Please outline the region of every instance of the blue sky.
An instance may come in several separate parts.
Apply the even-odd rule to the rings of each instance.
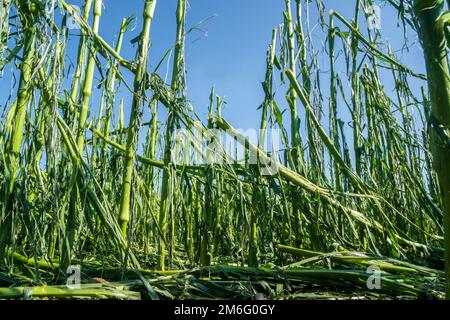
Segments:
[[[238,121],[240,125],[245,126],[245,119],[255,120],[256,108],[263,98],[260,82],[264,80],[266,50],[270,41],[272,29],[282,21],[282,1],[263,0],[191,0],[187,16],[187,28],[194,26],[208,17],[216,16],[201,26],[201,30],[190,33],[186,41],[186,58],[188,97],[201,117],[205,115],[210,91],[213,85],[218,95],[224,96],[227,102],[226,113],[234,123]],[[154,21],[152,23],[152,45],[150,51],[150,71],[156,66],[165,53],[173,44],[175,37],[175,22],[176,0],[160,0],[157,4]],[[101,28],[101,35],[109,41],[113,40],[122,17],[135,14],[141,22],[143,0],[104,0],[105,10],[100,24],[110,26],[108,30]],[[135,54],[135,47],[124,45],[123,55],[131,60]],[[127,35],[125,42],[135,37],[142,27],[138,24],[135,31]],[[166,64],[160,71],[162,77],[165,73]],[[249,125],[257,124],[252,121]]]
[[[271,38],[272,29],[280,24],[283,20],[284,0],[190,0],[187,18],[187,28],[191,27],[208,17],[216,16],[201,26],[202,30],[192,32],[188,37],[186,43],[186,57],[188,96],[198,114],[204,119],[206,114],[210,89],[214,84],[217,94],[224,97],[227,103],[223,114],[230,122],[241,128],[258,127],[260,115],[256,109],[263,100],[261,83],[264,79],[266,51]],[[104,8],[100,25],[100,34],[109,44],[114,42],[122,18],[133,15],[137,16],[137,23],[134,30],[126,34],[122,54],[126,59],[133,60],[137,48],[128,42],[137,36],[141,29],[143,0],[104,0]],[[152,25],[152,41],[149,70],[154,68],[166,52],[173,44],[175,36],[175,22],[176,0],[159,0]],[[382,25],[383,39],[389,42],[395,50],[401,49],[403,41],[401,28],[397,26],[396,13],[388,6],[382,9]],[[423,59],[418,44],[412,50],[398,55],[401,62],[420,72],[424,72]],[[325,14],[332,8],[339,12],[347,19],[351,19],[355,1],[351,0],[325,0]],[[78,41],[76,30],[71,33],[68,50],[69,56],[75,58]],[[0,79],[0,95],[2,108],[10,79],[6,72],[3,79]],[[317,28],[311,33],[318,43],[325,41],[325,34]],[[315,24],[317,13],[316,6],[312,0],[310,16],[311,26]],[[131,95],[125,90],[124,94],[127,120]],[[319,57],[319,62],[323,67],[323,73],[327,71],[327,56]],[[387,75],[384,83],[388,92],[393,90],[392,82]],[[418,90],[423,83],[414,81],[410,84],[414,90]],[[83,0],[73,0],[67,2],[81,6]],[[93,95],[92,104],[97,105],[99,95]],[[285,93],[284,87],[277,93],[278,97],[283,97]],[[166,65],[160,69],[160,74],[164,77]],[[409,40],[412,42],[416,39],[412,33]],[[132,83],[131,75],[127,75],[127,80]],[[279,107],[285,109],[286,104]],[[95,116],[95,106],[92,110]]]
[[[283,21],[284,0],[191,0],[187,16],[188,28],[211,16],[216,16],[203,24],[200,31],[194,31],[188,37],[186,43],[186,53],[188,96],[199,115],[205,115],[210,89],[214,84],[217,94],[224,96],[227,103],[225,113],[230,121],[235,122],[242,126],[252,126],[259,122],[256,109],[263,99],[263,95],[260,83],[264,80],[266,50],[270,41],[272,29]],[[101,19],[100,34],[111,44],[114,40],[122,18],[132,15],[138,16],[135,30],[126,35],[122,55],[129,59],[134,58],[136,47],[129,44],[129,40],[135,38],[141,29],[143,0],[104,0],[104,11]],[[175,22],[176,0],[158,0],[154,20],[152,24],[152,46],[150,50],[150,61],[149,70],[153,69],[173,43],[175,36]],[[399,42],[394,36],[400,36],[401,29],[398,28],[395,13],[390,7],[382,8],[382,24],[383,36],[395,47]],[[354,8],[354,0],[325,0],[326,12],[332,8],[342,13],[346,18],[351,19]],[[401,60],[415,69],[423,70],[423,61],[420,50],[404,54]],[[315,5],[311,5],[310,22],[314,25],[317,12]],[[316,37],[324,39],[323,35],[317,31]],[[78,0],[70,3],[81,5],[82,1]],[[161,74],[165,74],[166,65],[164,65]],[[76,40],[71,42],[76,45]]]

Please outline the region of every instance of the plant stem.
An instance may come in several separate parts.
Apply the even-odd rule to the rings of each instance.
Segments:
[[[81,35],[78,48],[77,63],[75,73],[73,79],[71,91],[71,95],[70,95],[72,103],[77,103],[77,99],[79,83],[80,81],[84,63],[85,63],[85,58],[87,46],[87,40],[88,38],[84,29],[81,29]],[[84,20],[88,20],[93,0],[86,0],[85,2],[83,16]]]
[[[446,286],[446,298],[450,300],[450,160],[450,147],[448,143],[450,134],[450,75],[448,61],[448,51],[445,39],[445,31],[444,29],[450,18],[450,13],[443,13],[444,1],[416,0],[414,4],[414,11],[420,23],[420,36],[424,52],[428,77],[429,95],[431,99],[432,108],[430,119],[431,126],[430,130],[430,143],[433,156],[434,167],[438,175],[444,218],[444,234],[445,262]]]
[[[299,170],[300,146],[301,144],[299,122],[297,111],[297,96],[296,92],[292,86],[291,86],[289,90],[289,97],[288,102],[290,107],[291,117],[291,137],[292,157],[295,168],[294,170]],[[289,69],[296,79],[296,65],[295,42],[295,34],[294,29],[293,18],[291,12],[291,0],[285,0],[286,7],[285,16],[285,23],[287,35],[288,49],[289,65]]]
[[[157,0],[146,0],[144,10],[144,24],[141,36],[138,57],[138,63],[137,70],[134,81],[134,92],[128,130],[124,166],[122,192],[120,204],[119,221],[120,227],[124,236],[127,234],[127,227],[130,217],[130,203],[132,184],[132,179],[136,149],[137,147],[138,134],[141,123],[141,118],[143,98],[145,93],[145,74],[147,66],[148,56],[148,52],[150,41],[150,28],[156,5]]]
[[[77,148],[80,154],[83,154],[85,138],[86,125],[89,112],[89,103],[92,92],[93,81],[95,68],[95,47],[91,42],[88,58],[88,63],[83,86],[81,110],[79,110],[76,137]],[[76,163],[74,164],[72,175],[71,193],[69,207],[69,213],[67,218],[66,235],[67,238],[63,247],[61,265],[64,271],[70,265],[72,253],[72,250],[75,240],[76,217],[78,194],[78,187],[75,183],[78,177],[80,169]],[[102,6],[102,0],[95,0],[94,5],[93,33],[98,33]],[[88,11],[87,6],[84,11]],[[72,93],[76,94],[73,90]]]
[[[177,31],[175,49],[171,88],[173,92],[177,93],[182,88],[184,81],[184,47],[186,8],[186,0],[179,0],[177,10]],[[168,203],[169,188],[169,172],[170,168],[166,168],[163,173],[161,192],[159,220],[160,227],[164,236],[167,231],[167,212],[171,209]],[[170,162],[171,152],[171,137],[174,127],[176,114],[174,106],[172,106],[168,111],[168,116],[165,137],[164,162],[166,165]],[[160,239],[158,245],[158,253],[159,257],[158,262],[158,267],[161,271],[165,269],[165,245],[162,239]]]

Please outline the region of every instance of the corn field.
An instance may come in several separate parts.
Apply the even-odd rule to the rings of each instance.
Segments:
[[[195,28],[187,24],[189,1],[179,0],[173,16],[176,29],[171,46],[155,67],[150,68],[153,17],[158,14],[158,0],[141,0],[140,30],[133,30],[134,18],[123,17],[121,26],[102,26],[102,11],[114,1],[86,0],[80,13],[67,0],[0,0],[0,299],[32,298],[151,299],[255,299],[260,294],[269,299],[450,299],[450,83],[447,51],[450,44],[449,0],[383,0],[383,8],[396,13],[398,28],[406,33],[402,43],[418,48],[427,71],[422,73],[406,63],[384,42],[380,30],[369,25],[373,0],[353,0],[354,16],[345,16],[325,1],[279,0],[280,24],[267,31],[266,75],[261,87],[265,99],[257,107],[260,137],[254,142],[238,129],[240,124],[227,121],[226,99],[211,90],[208,116],[203,120],[189,98],[189,66],[186,62],[186,39]],[[77,265],[81,271],[81,285],[76,289],[67,289],[67,269]],[[135,32],[135,57],[122,56],[124,34]],[[279,132],[280,144],[277,151],[261,138],[271,132]],[[377,270],[382,285],[375,289],[368,288],[369,270]],[[102,38],[102,28],[117,29],[114,43]],[[81,37],[69,37],[69,22],[78,24]],[[176,155],[185,158],[195,153],[201,162],[175,161]],[[234,136],[232,149],[218,138],[222,135]],[[173,136],[179,132],[185,133],[184,145]],[[316,12],[317,22],[307,19],[309,12]],[[171,66],[165,81],[163,65]],[[206,135],[207,139],[192,139],[197,134]]]

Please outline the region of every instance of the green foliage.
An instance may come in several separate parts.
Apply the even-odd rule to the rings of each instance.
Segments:
[[[190,104],[186,91],[185,50],[187,0],[178,0],[172,79],[169,85],[147,67],[151,29],[156,0],[146,0],[143,9],[144,22],[134,62],[120,55],[123,39],[133,18],[123,19],[114,49],[100,35],[101,0],[86,0],[82,18],[66,1],[44,1],[42,7],[25,6],[23,1],[5,1],[0,27],[0,71],[8,64],[21,76],[11,99],[0,103],[4,111],[0,112],[0,278],[0,298],[41,297],[71,298],[162,299],[255,298],[259,292],[270,298],[347,298],[356,293],[362,298],[442,298],[444,290],[444,248],[450,250],[443,236],[449,225],[445,217],[445,173],[432,167],[436,157],[436,136],[427,136],[428,121],[448,135],[448,102],[435,102],[442,96],[436,88],[449,80],[433,64],[432,46],[445,43],[446,14],[437,22],[440,39],[422,35],[428,65],[426,77],[405,65],[380,42],[379,31],[368,29],[357,17],[371,1],[355,0],[355,16],[350,20],[332,10],[326,24],[322,1],[285,0],[279,11],[284,23],[272,31],[263,86],[264,98],[260,106],[262,131],[274,129],[282,131],[282,152],[276,159],[277,175],[260,175],[271,155],[261,140],[254,144],[236,130],[221,112],[225,101],[211,92],[208,123],[201,122]],[[170,139],[177,128],[191,133],[213,129],[234,133],[239,143],[247,147],[243,162],[231,162],[223,145],[213,156],[212,150],[191,140],[188,152],[201,151],[202,158],[223,157],[227,162],[202,164],[178,164],[170,161],[177,144]],[[57,6],[77,21],[82,29],[73,77],[69,77],[68,26],[55,26],[52,15]],[[329,71],[323,73],[307,21],[301,17],[305,8],[318,11],[318,27],[324,31],[322,56],[329,62]],[[63,286],[67,265],[81,264],[85,278],[104,277],[108,283],[84,283],[78,291],[67,291]],[[379,266],[386,284],[379,293],[366,290],[367,266]],[[389,1],[405,24],[425,27],[411,14],[412,2]],[[430,2],[416,1],[417,16],[429,14]],[[131,107],[116,99],[118,91],[131,97]],[[250,152],[260,154],[259,164],[247,163]],[[413,92],[410,85],[413,80],[422,86],[422,93]],[[126,83],[123,72],[132,73],[134,84]],[[123,108],[131,108],[130,120],[125,123]],[[94,83],[97,71],[106,77],[98,84]],[[99,107],[92,106],[91,96],[99,97]],[[388,76],[396,86],[384,85]],[[93,25],[88,24],[93,4]],[[150,114],[150,121],[143,122],[143,114]],[[446,51],[441,61],[444,68],[447,61]],[[9,27],[4,21],[19,19]],[[156,69],[171,55],[166,53]]]

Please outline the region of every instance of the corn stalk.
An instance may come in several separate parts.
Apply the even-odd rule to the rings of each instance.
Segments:
[[[123,176],[122,195],[120,205],[119,222],[123,235],[126,236],[128,222],[130,218],[130,208],[131,188],[135,156],[137,145],[138,134],[141,122],[142,104],[145,93],[145,75],[148,58],[148,51],[150,40],[150,28],[156,5],[156,0],[146,0],[144,10],[144,24],[141,36],[138,57],[138,62],[137,71],[135,74],[133,99],[127,137],[127,141]]]
[[[414,11],[420,23],[420,36],[424,52],[428,77],[429,95],[431,100],[432,108],[429,123],[431,150],[433,155],[434,167],[438,175],[439,181],[441,198],[444,214],[444,230],[445,238],[444,242],[445,252],[446,292],[446,298],[450,300],[450,173],[450,75],[448,61],[448,47],[450,43],[446,42],[446,33],[448,36],[448,26],[450,22],[450,12],[444,12],[444,0],[416,0],[414,3]]]
[[[176,95],[179,90],[184,90],[184,50],[185,28],[186,10],[187,0],[179,0],[178,3],[176,18],[177,26],[175,49],[172,77],[171,89]],[[167,213],[171,210],[173,210],[168,202],[169,191],[170,167],[163,171],[160,203],[159,224],[163,234],[165,237],[167,230]],[[168,117],[166,127],[164,153],[164,163],[168,166],[171,156],[171,139],[175,124],[176,112],[175,106],[170,106],[168,112]],[[160,270],[164,270],[165,266],[165,250],[166,250],[164,241],[160,238],[158,246],[158,256],[159,254],[158,267]]]

